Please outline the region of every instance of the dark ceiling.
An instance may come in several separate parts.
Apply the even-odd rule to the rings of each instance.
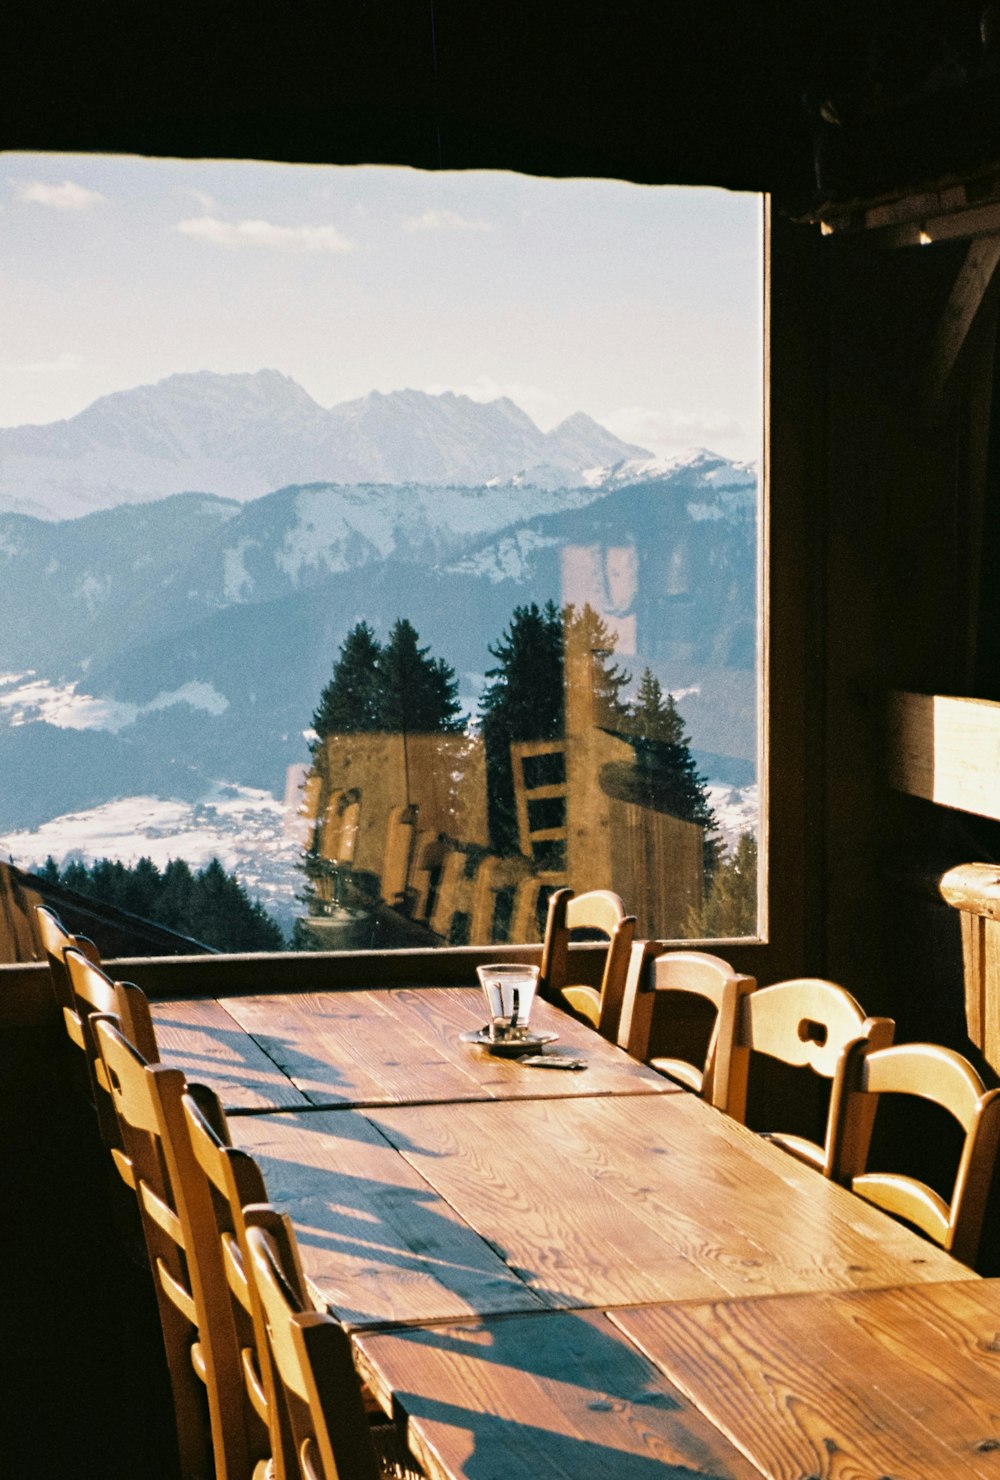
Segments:
[[[997,151],[1000,112],[990,20],[1000,6],[952,0],[684,0],[469,0],[174,0],[95,0],[68,10],[64,0],[22,0],[6,13],[0,100],[0,144],[7,148],[344,162],[406,163],[425,168],[505,167],[532,173],[606,175],[646,182],[698,183],[772,191],[794,210],[824,196],[868,195],[980,163]]]

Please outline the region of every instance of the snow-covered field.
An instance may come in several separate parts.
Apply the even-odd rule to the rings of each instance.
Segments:
[[[709,802],[718,820],[720,831],[728,849],[734,850],[741,834],[748,831],[758,833],[759,811],[758,788],[756,784],[742,788],[735,788],[719,783],[709,782],[708,788]]]
[[[267,792],[239,786],[219,785],[197,803],[164,800],[149,796],[130,797],[52,819],[36,829],[0,835],[0,855],[28,871],[41,865],[50,854],[61,868],[73,860],[115,859],[129,865],[146,855],[161,869],[171,859],[183,859],[196,871],[217,856],[227,871],[235,873],[252,898],[258,899],[287,933],[299,908],[294,897],[305,881],[295,865],[300,851],[295,816]]]

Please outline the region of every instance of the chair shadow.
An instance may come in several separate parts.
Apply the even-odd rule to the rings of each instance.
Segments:
[[[473,1449],[460,1460],[463,1480],[497,1480],[499,1457],[507,1474],[573,1476],[575,1480],[689,1480],[727,1480],[731,1473],[723,1458],[730,1445],[720,1432],[715,1446],[705,1439],[706,1421],[699,1416],[692,1426],[686,1415],[695,1411],[644,1356],[620,1337],[602,1331],[598,1322],[566,1311],[469,1322],[467,1341],[455,1325],[394,1330],[391,1340],[461,1355],[496,1368],[495,1385],[487,1369],[461,1375],[481,1406],[465,1406],[431,1395],[414,1383],[421,1359],[415,1349],[411,1364],[394,1357],[393,1372],[410,1369],[409,1386],[403,1380],[394,1388],[393,1400],[400,1415],[436,1449],[444,1449],[448,1440],[433,1429],[443,1425],[472,1435]],[[526,1412],[537,1415],[541,1404],[556,1403],[565,1425],[559,1429],[510,1414],[516,1389]],[[539,1399],[530,1386],[522,1390],[523,1375],[559,1383],[559,1395]],[[612,1414],[606,1430],[622,1437],[621,1446],[584,1435],[589,1424],[598,1432],[604,1423],[601,1414]],[[377,1367],[379,1337],[374,1335],[365,1357]]]

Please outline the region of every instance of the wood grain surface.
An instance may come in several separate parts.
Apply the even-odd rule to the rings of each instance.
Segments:
[[[746,1480],[758,1471],[622,1336],[602,1313],[548,1313],[393,1333],[357,1333],[355,1345],[363,1374],[375,1393],[392,1397],[398,1413],[405,1417],[408,1440],[431,1480],[664,1480],[679,1479]]]
[[[587,1070],[575,1072],[530,1068],[460,1041],[461,1033],[483,1026],[485,1004],[478,988],[405,988],[234,997],[225,999],[226,1010],[312,1104],[325,1106],[395,1104],[421,1101],[538,1098],[616,1094],[670,1094],[676,1087],[546,1002],[535,1001],[531,1027],[559,1035],[545,1053],[586,1058]]]
[[[181,1069],[191,1081],[209,1085],[220,1097],[228,1113],[301,1107],[308,1104],[307,1098],[259,1045],[253,1040],[218,1000],[206,999],[154,1002],[150,1004],[162,1062]]]
[[[369,1112],[369,1117],[448,1203],[491,1244],[547,1305],[608,1307],[621,1304],[873,1287],[977,1277],[942,1251],[690,1095],[420,1106]]]
[[[256,1158],[262,1169],[270,1200],[294,1219],[304,1270],[318,1298],[349,1326],[443,1320],[484,1313],[541,1308],[541,1301],[358,1111],[337,1110],[240,1117],[230,1122],[234,1142]]]
[[[773,1480],[890,1480],[995,1480],[1000,1474],[1000,1281],[980,1280],[882,1290],[618,1310],[610,1317],[702,1412]]]

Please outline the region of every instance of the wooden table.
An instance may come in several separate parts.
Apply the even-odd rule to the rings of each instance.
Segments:
[[[849,1292],[878,1295],[981,1287],[976,1275],[879,1212],[688,1095],[624,1096],[448,1103],[250,1116],[231,1122],[235,1141],[260,1159],[271,1197],[294,1217],[305,1270],[319,1299],[351,1327],[360,1366],[380,1400],[405,1423],[409,1442],[434,1480],[602,1480],[660,1475],[739,1477],[763,1473],[742,1433],[732,1433],[705,1397],[734,1363],[722,1340],[684,1330],[673,1346],[704,1358],[700,1386],[684,1381],[640,1323],[692,1312],[746,1312],[747,1322],[798,1300],[808,1330],[808,1304]],[[774,1471],[791,1477],[856,1474],[824,1467],[822,1454],[813,1467]],[[911,1474],[886,1466],[856,1473],[871,1480]],[[744,1426],[770,1437],[759,1405]],[[796,1359],[797,1336],[786,1345],[789,1384]]]
[[[965,1477],[994,1480],[1000,1475],[1000,1280],[964,1280],[960,1283],[688,1305],[651,1306],[611,1312],[611,1319],[690,1402],[764,1474],[779,1480],[850,1476],[852,1480],[960,1480]]]
[[[301,1095],[273,1113],[245,1114],[231,1121],[234,1141],[259,1158],[272,1200],[294,1217],[305,1270],[318,1297],[349,1327],[368,1384],[399,1421],[432,1480],[742,1480],[762,1474],[784,1480],[924,1480],[1000,1474],[1000,1290],[892,1220],[689,1095],[678,1093],[560,1014],[560,1044],[591,1058],[586,1074],[526,1070],[458,1043],[458,1034],[482,1018],[477,989],[395,989],[159,1006],[158,1030],[170,1013],[174,1062],[193,1049],[247,1096]]]
[[[396,988],[292,994],[266,994],[152,1003],[152,1010],[163,1061],[183,1069],[188,1078],[214,1087],[230,1114],[296,1108],[403,1104],[431,1100],[462,1101],[675,1093],[676,1087],[547,1002],[535,1001],[531,1027],[559,1035],[546,1054],[584,1057],[589,1067],[581,1072],[529,1068],[460,1042],[460,1033],[483,1026],[483,997],[478,987]]]
[[[261,1162],[271,1199],[291,1214],[299,1233],[305,1270],[322,1301],[352,1328],[506,1312],[810,1292],[976,1278],[972,1272],[876,1210],[688,1096],[400,1107],[392,1110],[322,1111],[242,1117],[232,1123],[233,1139]]]

